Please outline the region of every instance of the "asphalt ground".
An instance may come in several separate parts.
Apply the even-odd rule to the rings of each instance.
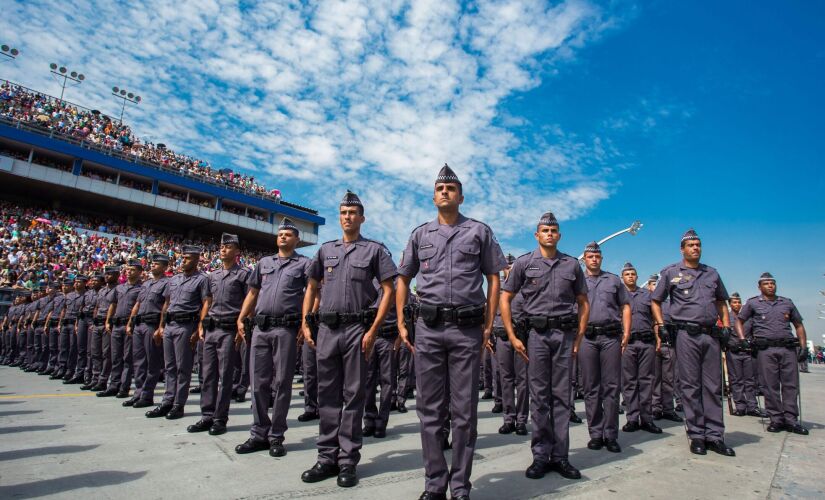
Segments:
[[[418,420],[411,400],[408,414],[392,413],[386,439],[365,438],[359,472],[360,484],[352,489],[340,489],[333,479],[309,485],[300,481],[300,473],[314,464],[318,422],[299,423],[296,418],[304,410],[297,383],[294,388],[286,438],[287,456],[277,459],[264,452],[237,456],[233,448],[247,439],[252,416],[249,403],[232,403],[228,432],[221,436],[186,433],[186,426],[199,420],[198,395],[191,395],[183,420],[147,419],[141,409],[122,408],[120,399],[95,397],[92,393],[14,368],[0,367],[0,499],[46,497],[73,498],[267,498],[416,499],[424,489]],[[825,498],[822,469],[825,459],[825,367],[812,365],[810,374],[802,374],[804,424],[812,430],[810,436],[766,433],[759,418],[726,416],[728,444],[736,449],[737,457],[729,458],[711,453],[704,457],[690,454],[682,424],[660,421],[664,434],[620,433],[621,454],[588,450],[586,424],[572,425],[570,462],[582,470],[583,478],[576,482],[551,473],[541,481],[524,478],[524,471],[530,464],[529,436],[497,434],[502,418],[491,413],[492,401],[481,401],[479,408],[478,441],[473,468],[473,499],[522,499],[564,495],[569,497],[694,499],[699,498]],[[583,402],[578,401],[577,412],[584,418]]]

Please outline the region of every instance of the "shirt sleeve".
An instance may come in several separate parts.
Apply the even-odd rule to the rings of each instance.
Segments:
[[[168,300],[171,298],[172,280],[176,279],[176,277],[173,277],[168,279],[166,283],[163,291],[163,295],[166,300]]]
[[[742,321],[743,323],[750,319],[753,315],[753,309],[751,305],[749,299],[743,306],[740,310],[738,314],[738,319]]]
[[[203,278],[199,284],[199,289],[201,296],[201,301],[205,301],[207,298],[212,297],[211,288],[207,275],[203,275]]]
[[[252,288],[260,290],[262,281],[260,269],[261,262],[258,262],[254,268],[250,271],[246,281],[247,288]]]
[[[619,305],[630,305],[632,301],[632,298],[630,294],[622,281],[617,277],[618,284],[618,288],[617,301]]]
[[[374,260],[377,268],[375,274],[378,277],[379,283],[393,278],[398,275],[397,268],[392,258],[390,251],[383,244],[379,244],[376,254],[378,258]]]
[[[311,261],[308,270],[308,274],[309,278],[313,279],[320,282],[324,277],[323,254],[322,256],[323,249],[323,245],[315,255]]]
[[[417,244],[416,231],[413,231],[406,247],[402,254],[401,262],[398,268],[398,273],[406,277],[411,278],[418,274],[420,262],[419,263],[417,252]]]
[[[717,272],[717,280],[716,295],[715,297],[717,301],[725,301],[729,300],[729,296],[725,286],[721,278]]]
[[[509,274],[502,286],[502,290],[515,294],[519,292],[524,282],[524,272],[527,260],[529,259],[523,259],[519,258],[514,262]]]
[[[667,270],[661,270],[660,277],[655,288],[651,294],[651,300],[662,303],[667,299],[669,293],[669,289],[670,279]]]
[[[486,276],[496,274],[507,267],[507,262],[499,243],[497,242],[491,229],[487,226],[483,226],[481,250],[481,271]]]
[[[802,317],[797,308],[793,302],[791,302],[790,322],[794,323],[800,323],[803,321]]]
[[[589,290],[584,272],[577,261],[574,265],[575,282],[574,283],[574,291],[576,295],[583,295],[588,296]]]

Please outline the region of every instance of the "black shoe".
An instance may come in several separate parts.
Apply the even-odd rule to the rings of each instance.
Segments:
[[[199,385],[197,386],[191,387],[189,392],[191,393],[189,394],[197,394],[201,393],[201,386]]]
[[[495,403],[491,411],[492,413],[497,414],[502,413],[503,411],[503,407],[501,403]]]
[[[210,435],[215,436],[225,434],[227,430],[227,426],[224,422],[214,421],[208,432]]]
[[[625,414],[625,413],[624,409],[620,406],[618,410],[618,414],[621,415]]]
[[[62,383],[65,385],[69,385],[73,383],[75,382],[72,382],[73,378],[68,378],[64,377]]]
[[[405,398],[409,400],[409,399],[413,399],[415,397],[414,388],[408,388],[405,394]]]
[[[259,441],[254,439],[250,437],[247,441],[235,447],[235,452],[238,454],[246,454],[265,450],[271,447],[269,445],[266,441]]]
[[[182,418],[184,415],[184,409],[183,405],[175,404],[167,414],[165,418],[169,420],[174,420]]]
[[[603,439],[601,438],[592,438],[587,444],[588,449],[595,450],[600,450],[604,445],[605,444]]]
[[[515,432],[515,426],[514,424],[509,422],[505,422],[498,430],[499,435],[500,434],[510,434],[514,432]]]
[[[682,423],[683,422],[683,418],[673,411],[668,411],[670,412],[665,412],[662,414],[662,418],[670,421]]]
[[[577,414],[574,410],[571,410],[569,422],[579,424],[583,422],[583,421]]]
[[[314,420],[319,419],[319,414],[316,412],[306,412],[296,418],[298,419],[297,420],[301,422],[306,422]]]
[[[270,456],[277,458],[282,457],[286,455],[286,450],[281,440],[275,440],[270,444],[269,451]]]
[[[548,463],[534,459],[531,465],[526,469],[525,474],[526,477],[532,479],[540,479],[544,477],[546,473],[551,470]]]
[[[784,424],[777,423],[771,422],[767,427],[767,432],[776,433],[777,433],[781,432],[785,430],[785,428]]]
[[[49,378],[49,380],[55,380],[62,379],[62,376],[57,373],[53,373]]]
[[[172,408],[172,404],[163,405],[163,404],[145,413],[146,418],[153,418],[164,417],[170,412]]]
[[[740,417],[742,417],[746,415],[746,413],[744,410],[738,409],[733,412],[733,416]]]
[[[453,496],[452,495],[451,500],[470,500],[470,496],[468,495],[461,495],[459,496]]]
[[[640,429],[650,433],[656,434],[660,434],[663,432],[662,429],[657,426],[652,422],[647,422],[640,425]]]
[[[448,438],[446,437],[444,437],[442,441],[442,450],[445,450],[452,449],[452,446]]]
[[[133,408],[142,408],[149,407],[154,405],[153,401],[140,399],[140,400],[135,401],[133,405],[132,404]]]
[[[492,391],[486,389],[480,399],[484,400],[488,400],[493,399],[493,396]]]
[[[526,424],[522,423],[517,423],[515,427],[515,433],[518,435],[527,435],[528,433],[526,426]]]
[[[296,382],[296,383],[300,384],[305,382],[304,381],[303,377],[299,377]]]
[[[340,471],[338,475],[337,482],[338,486],[347,488],[355,486],[358,484],[358,480],[356,472],[356,465],[344,465],[340,467]]]
[[[406,407],[404,402],[399,402],[397,406],[397,409],[398,413],[407,413],[408,409]]]
[[[197,423],[187,426],[187,432],[191,433],[195,433],[208,431],[213,424],[213,419],[206,419],[202,418]]]
[[[135,401],[134,397],[123,402],[122,405],[124,407],[132,407],[136,403],[136,399]]]
[[[98,397],[110,397],[115,396],[118,394],[118,390],[115,388],[112,388],[96,393],[97,398]]]
[[[706,448],[719,454],[730,457],[735,457],[735,451],[731,448],[725,444],[723,440],[716,441],[706,441]]]
[[[378,428],[376,428],[374,432],[373,437],[380,439],[385,438],[386,436],[386,429]]]
[[[582,392],[581,391],[577,391],[574,396],[575,400],[583,400],[584,398],[584,396]]]
[[[604,442],[606,450],[613,453],[619,453],[621,452],[621,448],[617,440],[605,440]]]
[[[675,406],[675,411],[680,412],[684,412],[684,409],[682,404],[680,403]]]
[[[445,493],[435,493],[426,491],[421,495],[418,500],[447,500],[447,497]]]
[[[338,465],[328,464],[322,464],[318,462],[310,469],[304,472],[301,476],[301,481],[308,483],[315,483],[338,475],[340,471]]]
[[[246,391],[240,392],[242,391],[238,391],[235,397],[235,401],[238,403],[244,403],[246,400]]]
[[[701,455],[706,455],[706,448],[705,441],[701,439],[690,439],[690,452],[694,454]]]
[[[393,400],[390,405],[390,412],[395,411],[398,409],[397,402],[394,400]]]
[[[785,425],[785,429],[789,432],[800,435],[809,435],[808,429],[798,423],[793,425]]]
[[[105,391],[107,388],[106,383],[104,382],[99,382],[90,390],[95,391]]]
[[[121,391],[116,394],[116,398],[121,399],[128,398],[129,396],[129,392],[127,391]]]
[[[89,383],[90,384],[87,384],[81,385],[79,389],[85,391],[90,390],[94,388],[94,385]]]
[[[581,475],[580,471],[570,464],[566,458],[549,464],[549,470],[557,472],[563,477],[569,479],[581,479]]]
[[[748,410],[746,414],[749,416],[764,418],[768,417],[767,413],[765,411],[758,409],[751,409],[753,410]]]
[[[622,427],[622,431],[627,432],[634,432],[638,431],[641,427],[639,423],[637,422],[628,422]]]
[[[375,431],[375,427],[373,426],[366,426],[363,428],[362,435],[364,437],[370,437],[374,435]]]
[[[73,380],[71,379],[75,377],[70,373],[67,373],[61,378],[63,379],[63,383],[66,384],[71,383],[68,381]]]
[[[52,366],[47,366],[43,374],[46,375],[53,375],[55,372],[56,368]]]
[[[304,390],[300,390],[299,392],[299,396],[301,397],[305,397],[305,392]]]

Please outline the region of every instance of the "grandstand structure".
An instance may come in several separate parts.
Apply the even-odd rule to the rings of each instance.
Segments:
[[[62,132],[51,124],[47,115],[41,115],[30,121],[0,115],[0,194],[6,199],[37,200],[50,203],[52,207],[121,217],[129,224],[145,224],[183,234],[189,239],[217,236],[222,232],[237,233],[246,245],[257,248],[274,248],[278,225],[284,216],[292,219],[300,231],[301,247],[317,243],[319,226],[326,222],[315,210],[282,200],[277,196],[245,189],[213,177],[197,175],[128,153],[106,144]],[[34,93],[61,104],[69,104],[79,112],[111,119],[97,111],[82,107],[1,79],[1,84]]]

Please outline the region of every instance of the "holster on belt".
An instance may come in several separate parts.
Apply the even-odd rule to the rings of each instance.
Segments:
[[[503,340],[508,340],[508,336],[505,328],[501,327],[494,327],[492,331],[494,337],[496,337]]]
[[[397,338],[399,334],[397,325],[392,323],[386,323],[380,327],[378,331],[378,335],[383,338],[389,339],[393,339]]]
[[[305,316],[305,320],[310,331],[311,337],[313,342],[317,342],[320,321],[319,312],[313,312],[315,313],[310,313]]]
[[[599,326],[595,325],[588,325],[585,331],[585,337],[592,340],[601,335],[608,337],[616,337],[620,335],[621,331],[621,324],[619,323]]]
[[[410,344],[414,344],[415,338],[415,325],[420,312],[418,304],[408,303],[403,307],[404,319],[404,323],[408,333],[408,341]]]
[[[650,343],[654,341],[655,337],[653,331],[640,331],[636,332],[631,332],[629,341],[631,342],[640,341],[646,343]]]
[[[485,304],[454,307],[448,307],[422,303],[420,305],[420,314],[422,319],[427,326],[434,327],[441,324],[452,323],[459,327],[476,326],[483,324],[484,320]]]

